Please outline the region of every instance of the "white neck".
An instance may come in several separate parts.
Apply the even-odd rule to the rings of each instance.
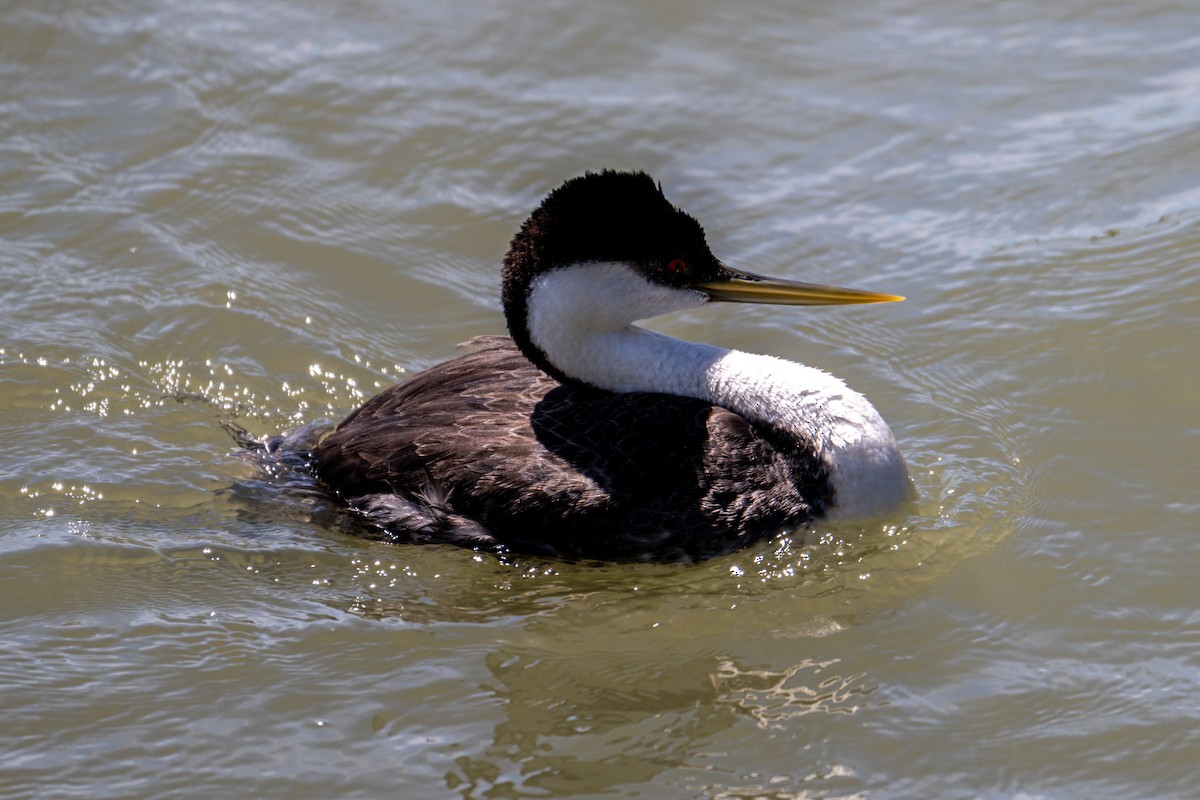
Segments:
[[[910,481],[892,432],[868,400],[828,373],[790,361],[676,339],[634,326],[634,321],[705,304],[708,298],[699,291],[674,289],[650,282],[624,263],[598,262],[568,266],[539,276],[533,281],[528,298],[528,321],[531,340],[560,370],[589,384],[614,392],[657,392],[697,398],[728,409],[756,423],[767,424],[802,441],[811,441],[830,469],[835,489],[834,514],[842,518],[876,516],[894,510],[912,495]]]

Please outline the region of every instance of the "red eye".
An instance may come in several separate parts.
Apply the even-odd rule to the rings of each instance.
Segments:
[[[666,263],[666,269],[669,273],[676,274],[682,274],[687,272],[687,263],[681,259],[672,259]]]

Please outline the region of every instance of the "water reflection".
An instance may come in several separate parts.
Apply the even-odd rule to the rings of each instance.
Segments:
[[[786,721],[816,713],[839,714],[853,714],[868,707],[870,697],[878,687],[863,683],[864,673],[842,675],[825,673],[838,664],[840,659],[821,661],[807,659],[782,670],[741,668],[731,660],[722,660],[713,679],[719,695],[718,702],[730,706],[752,718],[760,728],[782,729]]]
[[[852,714],[869,707],[875,689],[860,674],[835,675],[836,660],[805,659],[781,669],[746,667],[727,656],[676,649],[653,656],[619,647],[613,652],[578,653],[503,646],[486,656],[487,669],[497,684],[491,690],[503,709],[503,720],[492,729],[492,741],[478,752],[459,755],[445,777],[448,787],[466,797],[535,793],[551,796],[611,792],[670,774],[681,780],[702,778],[711,790],[738,797],[736,785],[749,775],[713,775],[711,746],[740,727],[796,734],[799,718],[812,714]],[[776,774],[770,777],[770,792],[780,793],[844,774],[798,752],[791,774]]]

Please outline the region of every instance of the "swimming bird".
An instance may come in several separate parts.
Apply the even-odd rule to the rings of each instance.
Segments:
[[[513,238],[503,264],[502,299],[510,336],[474,339],[474,349],[381,392],[351,414],[311,451],[310,464],[322,483],[384,536],[397,541],[454,544],[473,548],[591,559],[696,561],[735,550],[759,539],[826,516],[842,519],[887,514],[913,494],[906,466],[891,430],[868,400],[822,370],[781,359],[680,340],[637,326],[638,321],[715,302],[814,305],[901,301],[898,296],[762,277],[730,268],[713,256],[700,223],[668,201],[655,180],[641,172],[602,171],[569,180],[544,198]]]

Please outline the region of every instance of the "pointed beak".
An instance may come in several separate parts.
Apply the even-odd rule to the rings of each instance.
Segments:
[[[892,302],[904,300],[902,296],[817,284],[772,278],[725,268],[726,275],[718,280],[695,284],[691,288],[705,293],[712,301],[791,305],[842,305]]]

